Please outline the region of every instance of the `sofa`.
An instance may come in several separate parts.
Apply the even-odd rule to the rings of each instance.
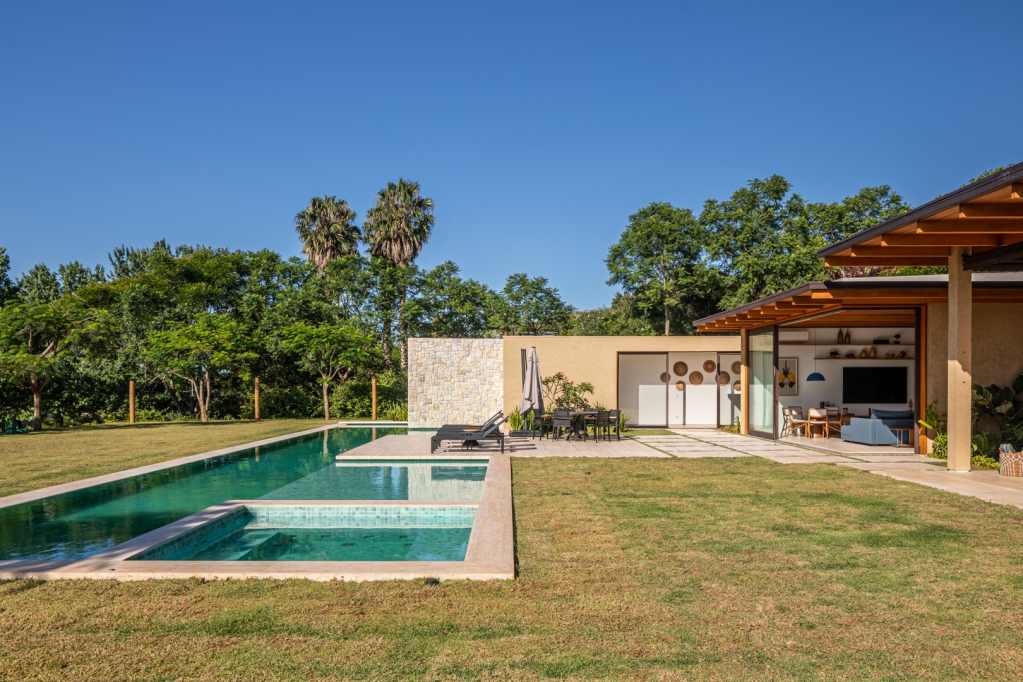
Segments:
[[[851,418],[849,424],[841,426],[841,439],[846,441],[869,445],[891,445],[912,443],[912,430],[907,438],[905,433],[901,433],[902,439],[891,429],[914,429],[916,422],[913,410],[881,410],[871,409],[868,418]]]

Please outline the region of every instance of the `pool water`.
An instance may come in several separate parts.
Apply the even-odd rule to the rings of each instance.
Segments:
[[[343,528],[333,529],[299,528],[266,529],[257,528],[239,530],[213,545],[192,555],[179,558],[195,561],[464,561],[471,528],[383,528],[365,529]]]
[[[337,467],[336,456],[382,435],[406,433],[406,429],[339,428],[204,460],[11,507],[0,509],[0,559],[79,560],[226,500],[287,499],[409,500],[409,468],[398,461],[359,467]],[[276,497],[275,492],[309,477],[330,479],[330,485],[294,486],[285,498]],[[470,463],[467,477],[479,476],[480,462]]]

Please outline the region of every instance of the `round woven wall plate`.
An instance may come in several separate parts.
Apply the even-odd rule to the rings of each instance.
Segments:
[[[686,387],[686,385],[684,381],[678,381],[675,383],[675,387],[677,391],[684,391]]]
[[[680,376],[685,376],[688,371],[688,365],[684,362],[679,361],[674,363],[673,367],[673,371],[675,375]]]
[[[717,365],[715,361],[711,360],[708,360],[703,363],[703,367],[704,371],[708,373],[712,373],[716,371]]]
[[[701,385],[704,379],[703,374],[697,371],[695,371],[689,375],[689,383],[695,386]]]
[[[741,390],[741,382],[739,381],[735,381],[732,386],[733,390],[736,392],[740,392]]]
[[[738,375],[741,373],[741,363],[738,361],[734,361],[731,366],[732,373]]]
[[[718,375],[718,384],[721,386],[727,386],[731,381],[731,377],[729,373],[725,371],[721,371]]]
[[[670,379],[670,375],[666,372],[665,372],[660,375],[660,381],[663,383],[667,384]]]

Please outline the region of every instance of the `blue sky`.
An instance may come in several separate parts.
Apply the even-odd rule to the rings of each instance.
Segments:
[[[569,302],[584,309],[611,301],[603,259],[632,212],[654,200],[698,209],[706,198],[723,198],[754,177],[782,173],[808,201],[836,201],[866,185],[890,184],[915,206],[991,167],[1022,160],[1019,2],[696,3],[661,2],[371,3],[311,2],[35,3],[6,1],[0,5],[0,242],[18,274],[38,262],[106,263],[106,253],[117,244],[147,245],[156,239],[299,254],[291,219],[315,194],[345,197],[363,218],[377,190],[401,176],[419,181],[436,203],[436,230],[418,262],[426,266],[453,259],[465,274],[499,288],[513,271],[547,276]]]

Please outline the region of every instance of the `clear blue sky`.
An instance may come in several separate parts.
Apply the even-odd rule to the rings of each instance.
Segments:
[[[106,263],[106,253],[117,244],[147,245],[156,239],[299,254],[291,218],[316,194],[345,197],[363,218],[376,191],[399,176],[417,180],[436,203],[436,232],[418,262],[426,266],[453,259],[467,275],[499,288],[509,273],[547,276],[569,302],[584,309],[611,301],[603,259],[633,211],[654,200],[698,209],[708,197],[723,198],[752,178],[782,173],[807,200],[838,200],[868,185],[889,183],[915,206],[991,167],[1022,160],[1021,4],[1017,2],[740,3],[672,2],[411,3],[23,2],[0,3],[0,246],[7,247],[16,274],[39,262]]]

